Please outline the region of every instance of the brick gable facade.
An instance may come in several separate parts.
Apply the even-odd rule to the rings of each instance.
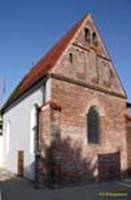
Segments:
[[[65,50],[61,55],[55,66],[49,72],[49,78],[51,82],[51,90],[50,101],[45,104],[41,109],[39,118],[40,122],[39,130],[40,136],[39,143],[40,149],[40,155],[37,161],[37,170],[38,182],[47,185],[64,185],[85,182],[89,182],[109,179],[121,177],[126,175],[127,165],[126,123],[125,118],[125,113],[127,112],[126,103],[126,95],[122,85],[106,49],[91,16],[87,16],[81,25]],[[96,107],[100,115],[101,123],[100,144],[89,144],[88,139],[88,114],[89,110],[92,106]],[[85,28],[89,28],[90,32],[91,42],[85,40]],[[97,39],[97,45],[93,44],[93,33],[96,33]]]

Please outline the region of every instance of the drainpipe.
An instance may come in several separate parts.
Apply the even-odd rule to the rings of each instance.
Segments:
[[[36,127],[35,142],[35,185],[34,186],[36,189],[39,188],[38,183],[38,166],[37,166],[40,155],[39,140],[39,121],[40,107],[36,104],[35,103],[36,113]]]

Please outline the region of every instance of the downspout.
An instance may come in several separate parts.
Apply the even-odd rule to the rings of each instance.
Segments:
[[[38,169],[38,165],[40,158],[41,154],[40,153],[40,138],[39,127],[40,117],[41,107],[37,104],[35,104],[36,112],[36,127],[35,142],[35,181],[34,186],[37,190],[40,186],[39,184]],[[45,101],[45,86],[47,78],[46,76],[45,79],[44,85],[43,100],[43,105]]]
[[[35,103],[36,113],[36,127],[35,142],[34,140],[35,144],[35,182],[34,186],[36,189],[39,188],[38,179],[38,163],[40,155],[39,140],[40,139],[39,136],[39,121],[40,107],[36,104]]]
[[[38,176],[39,172],[38,174],[39,167],[38,167],[40,159],[41,159],[41,155],[40,142],[40,132],[39,128],[40,118],[41,107],[39,106],[37,105],[39,104],[35,104],[36,112],[36,129],[35,144],[35,182],[34,187],[37,189],[42,187],[41,183],[39,181],[39,176],[38,178],[39,174]],[[49,75],[45,76],[43,92],[43,106],[46,101],[47,101],[46,96],[47,90],[46,86],[48,79],[49,81],[49,76],[47,76]]]

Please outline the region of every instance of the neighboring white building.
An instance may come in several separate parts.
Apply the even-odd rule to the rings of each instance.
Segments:
[[[20,153],[23,152],[24,166],[24,176],[32,180],[34,180],[35,176],[35,164],[34,166],[35,160],[35,142],[34,144],[36,131],[37,123],[36,125],[37,121],[36,105],[40,107],[41,106],[43,105],[44,101],[49,99],[50,91],[50,81],[48,81],[44,77],[43,80],[39,81],[36,85],[32,87],[10,106],[8,108],[5,112],[3,116],[3,128],[4,138],[2,135],[0,138],[0,151],[1,155],[3,155],[0,160],[0,167],[4,166],[7,169],[17,174],[19,173],[18,171],[19,165],[18,167],[19,157]]]
[[[35,172],[34,174],[35,166],[34,167],[35,159],[34,145],[35,135],[35,127],[37,126],[36,109],[36,105],[41,106],[43,103],[45,99],[45,89],[48,85],[49,84],[45,85],[45,81],[44,79],[41,81],[29,90],[20,98],[12,104],[4,114],[3,120],[4,122],[3,126],[4,138],[3,160],[4,166],[7,169],[17,174],[19,169],[18,170],[19,164],[18,163],[20,153],[23,152],[24,166],[24,176],[30,179],[34,180],[35,176],[34,178]]]

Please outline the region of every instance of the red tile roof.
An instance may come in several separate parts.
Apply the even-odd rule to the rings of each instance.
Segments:
[[[54,67],[55,63],[56,63],[60,56],[66,48],[74,36],[77,31],[84,21],[87,16],[88,15],[86,15],[61,39],[43,58],[35,65],[23,79],[16,88],[12,94],[9,98],[4,107],[5,108],[6,108],[11,105],[14,101],[20,97],[29,89],[38,81],[42,79],[47,73],[50,69]]]

